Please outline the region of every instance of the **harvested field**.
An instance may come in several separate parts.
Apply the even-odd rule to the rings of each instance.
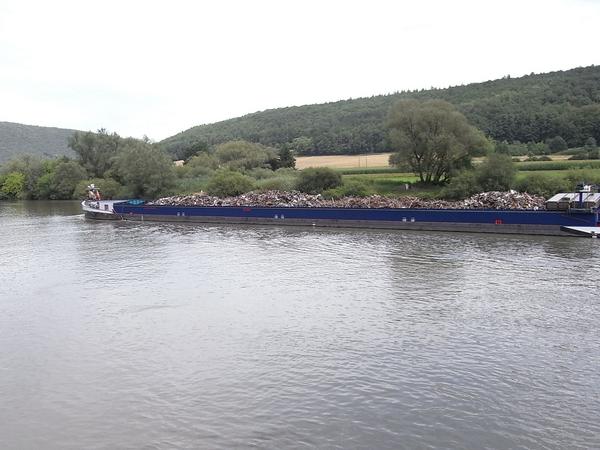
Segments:
[[[310,167],[328,167],[336,169],[383,168],[389,167],[389,157],[392,153],[380,153],[376,154],[348,155],[301,156],[296,158],[296,168],[303,169]],[[555,154],[551,155],[552,161],[547,161],[547,163],[567,161],[570,155]],[[484,161],[487,157],[474,157],[472,163],[478,164]],[[517,156],[522,162],[526,162],[527,156]],[[574,161],[569,161],[570,164],[578,164]]]
[[[296,168],[303,169],[310,167],[325,167],[345,169],[354,168],[385,167],[389,167],[389,157],[391,153],[382,153],[378,154],[348,155],[302,156],[296,157]]]

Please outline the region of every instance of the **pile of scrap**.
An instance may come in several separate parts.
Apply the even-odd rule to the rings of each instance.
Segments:
[[[251,192],[233,197],[228,197],[222,198],[209,195],[203,192],[193,194],[185,196],[177,196],[161,198],[148,204],[153,205],[188,206],[230,206],[269,207],[317,207],[326,206],[327,201],[323,199],[321,195],[314,195],[293,191],[286,192],[282,191],[265,191],[263,192]]]
[[[503,192],[491,191],[493,192],[484,192],[473,196],[461,202],[464,204],[464,208],[508,209],[517,210],[533,210],[544,209],[545,199],[546,198],[526,193],[520,193],[515,191]]]
[[[530,210],[544,209],[545,201],[543,197],[513,191],[505,192],[484,192],[461,201],[429,200],[416,197],[388,197],[377,195],[362,197],[345,197],[338,199],[326,199],[319,195],[306,194],[296,191],[267,191],[263,192],[251,192],[233,197],[219,198],[202,192],[184,196],[164,197],[148,204],[153,205],[186,206],[229,206],[262,207],[329,207],[352,208],[416,208],[439,209],[497,209]]]

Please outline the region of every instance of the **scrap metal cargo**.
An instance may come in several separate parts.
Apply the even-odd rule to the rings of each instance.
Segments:
[[[595,237],[600,234],[600,226],[598,212],[600,201],[592,207],[583,207],[592,201],[586,190],[571,198],[568,209],[554,209],[554,203],[547,203],[542,198],[514,192],[502,193],[496,192],[482,193],[460,202],[449,202],[411,198],[390,198],[377,196],[334,200],[298,193],[273,191],[262,193],[254,193],[222,199],[202,194],[163,198],[147,204],[139,200],[127,201],[87,201],[82,203],[87,218],[141,221],[220,223],[285,225],[442,231],[458,231],[492,233],[553,235],[566,236],[585,235]]]

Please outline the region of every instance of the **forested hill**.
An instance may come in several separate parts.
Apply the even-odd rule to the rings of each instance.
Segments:
[[[496,140],[536,142],[560,135],[572,146],[582,145],[590,135],[600,142],[600,65],[571,70],[529,75],[518,78],[507,77],[492,81],[448,88],[405,92],[313,105],[272,109],[212,124],[198,126],[161,141],[162,146],[176,157],[185,153],[186,149],[201,141],[211,145],[234,139],[243,139],[277,147],[288,146],[300,154],[346,154],[387,151],[385,122],[389,106],[400,98],[443,99],[455,104],[472,123]]]
[[[0,122],[0,164],[8,160],[13,156],[23,154],[37,155],[47,157],[52,157],[65,155],[72,156],[75,154],[68,147],[67,143],[68,139],[76,130],[48,127],[44,127],[6,122]]]

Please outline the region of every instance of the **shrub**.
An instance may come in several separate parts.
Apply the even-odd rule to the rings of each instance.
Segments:
[[[569,190],[573,190],[578,183],[583,182],[590,184],[595,184],[600,185],[600,173],[597,171],[587,169],[589,170],[572,171],[568,171],[565,178],[569,184]]]
[[[568,192],[572,190],[571,183],[564,178],[535,173],[530,175],[526,178],[519,181],[516,185],[516,189],[521,192],[526,192],[531,194],[540,195],[548,198],[553,195],[560,192]]]
[[[272,178],[260,180],[256,182],[257,189],[266,191],[268,190],[291,191],[295,189],[297,181],[295,177],[285,176],[280,176]]]
[[[185,178],[177,180],[173,189],[173,194],[178,195],[187,195],[200,192],[206,190],[206,187],[210,178],[209,176],[201,176],[193,178]]]
[[[10,172],[3,177],[3,181],[0,186],[0,199],[16,199],[20,197],[23,192],[25,188],[25,184],[26,178],[24,174],[20,172]]]
[[[266,169],[254,169],[246,173],[256,179],[257,179],[256,184],[257,189],[262,190],[271,190],[290,191],[296,188],[297,181],[299,172],[294,169],[288,168],[283,168],[273,171]]]
[[[211,175],[218,167],[219,163],[217,159],[212,155],[205,153],[201,153],[192,157],[184,166],[180,168],[187,177],[195,177],[207,175]]]
[[[442,190],[441,195],[444,198],[454,200],[458,200],[466,198],[481,190],[477,182],[475,171],[471,170],[465,170],[452,178],[448,185]]]
[[[364,197],[373,194],[373,190],[365,181],[359,180],[350,180],[344,183],[340,188],[345,196]]]
[[[250,170],[244,171],[245,174],[257,180],[272,178],[276,176],[276,172],[270,169],[264,168],[258,168],[258,167]]]
[[[555,136],[555,137],[547,140],[547,145],[550,151],[554,153],[557,152],[563,151],[568,149],[568,146],[565,140],[560,136]]]
[[[588,137],[590,138],[586,139],[584,146],[585,149],[589,151],[596,148],[597,146],[597,142],[594,137]]]
[[[209,194],[221,197],[234,196],[250,191],[254,189],[254,180],[251,178],[238,172],[227,170],[220,170],[215,173],[208,183],[206,188]]]
[[[589,156],[588,152],[585,150],[581,150],[569,157],[569,160],[587,160]]]
[[[475,174],[476,184],[486,191],[502,191],[511,189],[514,183],[516,173],[516,169],[509,155],[499,154],[492,154],[480,165],[476,169]]]
[[[309,168],[302,171],[301,170],[296,188],[300,191],[314,194],[323,192],[325,190],[335,188],[342,184],[342,177],[338,172],[326,167],[320,167],[316,168]]]
[[[540,156],[532,156],[528,157],[525,161],[527,162],[546,161],[552,161],[552,158],[548,156],[544,155]]]
[[[333,189],[328,189],[323,192],[323,196],[327,198],[338,198],[351,196],[354,197],[365,197],[374,194],[373,190],[365,181],[361,180],[348,180],[343,183],[343,185]]]

